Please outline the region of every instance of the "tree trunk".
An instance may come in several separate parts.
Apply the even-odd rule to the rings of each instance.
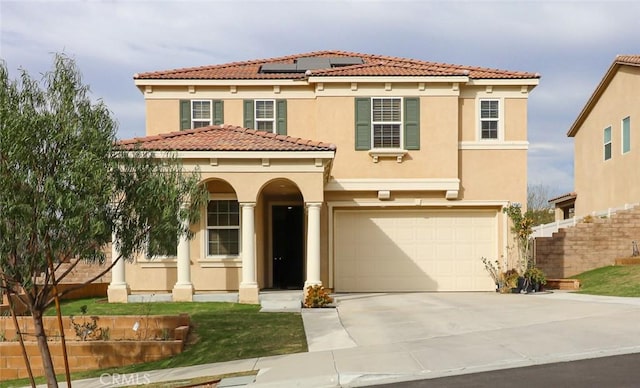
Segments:
[[[41,311],[32,311],[33,316],[34,328],[39,350],[42,358],[43,366],[47,382],[47,386],[50,388],[57,388],[58,384],[50,351],[44,329],[43,320]]]
[[[7,292],[8,300],[13,321],[20,344],[23,357],[28,374],[31,387],[35,388],[36,386],[32,370],[25,345],[22,331],[20,330],[20,326],[17,319],[15,309],[14,303],[11,292]]]

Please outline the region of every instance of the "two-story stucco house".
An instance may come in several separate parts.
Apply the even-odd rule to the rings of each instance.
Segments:
[[[111,301],[125,300],[128,292],[173,292],[173,300],[192,300],[194,293],[238,291],[240,302],[257,302],[260,289],[281,288],[303,289],[306,285],[321,284],[338,292],[381,291],[468,291],[496,289],[479,258],[503,256],[510,231],[502,208],[512,202],[525,203],[527,167],[527,103],[529,94],[539,81],[538,74],[430,62],[401,58],[337,51],[323,51],[268,59],[136,74],[133,79],[146,101],[146,137],[123,141],[152,150],[174,151],[187,169],[198,168],[210,194],[200,224],[190,226],[196,235],[191,241],[179,240],[175,252],[153,260],[142,257],[114,268],[109,293]]]
[[[638,101],[640,86],[640,55],[621,55],[616,57],[604,76],[569,130],[567,135],[574,138],[574,192],[551,200],[556,206],[556,219],[568,218],[567,209],[575,207],[574,214],[580,217],[596,212],[603,212],[610,208],[619,208],[627,204],[637,203],[640,199],[640,175],[637,170],[640,165],[640,137],[633,133],[633,122],[640,117],[640,105]]]

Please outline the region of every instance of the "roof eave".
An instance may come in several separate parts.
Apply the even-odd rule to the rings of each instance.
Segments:
[[[465,83],[469,81],[469,76],[457,76],[453,75],[449,76],[386,76],[382,75],[380,76],[311,76],[307,79],[309,83],[343,83],[347,82],[366,83],[394,82],[401,83],[414,82],[449,83],[454,82],[461,83]]]
[[[587,102],[566,134],[569,137],[575,137],[579,129],[586,119],[586,118],[608,85],[620,66],[639,66],[636,64],[631,64],[620,61],[616,58],[610,66],[604,76],[598,84]]]
[[[174,155],[180,159],[201,159],[205,158],[226,159],[333,159],[335,156],[335,150],[319,150],[297,151],[285,151],[280,151],[174,151]]]
[[[280,85],[298,85],[302,82],[306,82],[305,79],[289,79],[285,78],[261,79],[187,79],[135,79],[134,84],[139,87],[150,86],[182,86],[186,85],[201,86],[209,86],[213,85],[228,86],[251,85],[267,86]]]
[[[499,78],[484,78],[480,79],[471,79],[468,83],[468,85],[475,86],[488,86],[486,85],[499,86],[501,85],[506,86],[535,86],[539,85],[539,78],[505,78],[507,79]]]

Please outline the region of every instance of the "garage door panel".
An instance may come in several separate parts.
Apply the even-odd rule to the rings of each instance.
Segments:
[[[494,284],[484,269],[480,257],[495,257],[497,250],[497,224],[495,211],[461,211],[453,212],[377,210],[373,211],[335,211],[334,238],[335,287],[337,291],[464,291],[493,290]]]

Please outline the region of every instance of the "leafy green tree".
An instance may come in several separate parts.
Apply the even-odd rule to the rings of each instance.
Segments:
[[[105,262],[105,253],[114,235],[120,252],[97,278],[110,270],[114,262],[131,258],[146,251],[151,229],[155,238],[152,242],[156,249],[172,250],[176,235],[192,236],[186,224],[196,222],[205,198],[205,190],[197,173],[186,173],[176,159],[167,154],[155,155],[137,148],[126,148],[118,143],[116,136],[117,125],[103,101],[92,101],[75,62],[67,56],[55,54],[53,69],[44,74],[41,81],[36,81],[25,71],[20,71],[18,79],[10,80],[5,61],[0,61],[0,283],[4,290],[26,305],[32,317],[48,385],[58,386],[42,320],[43,312],[63,294],[56,287],[73,269],[80,260],[98,264]],[[59,270],[63,262],[72,263],[66,271]]]

